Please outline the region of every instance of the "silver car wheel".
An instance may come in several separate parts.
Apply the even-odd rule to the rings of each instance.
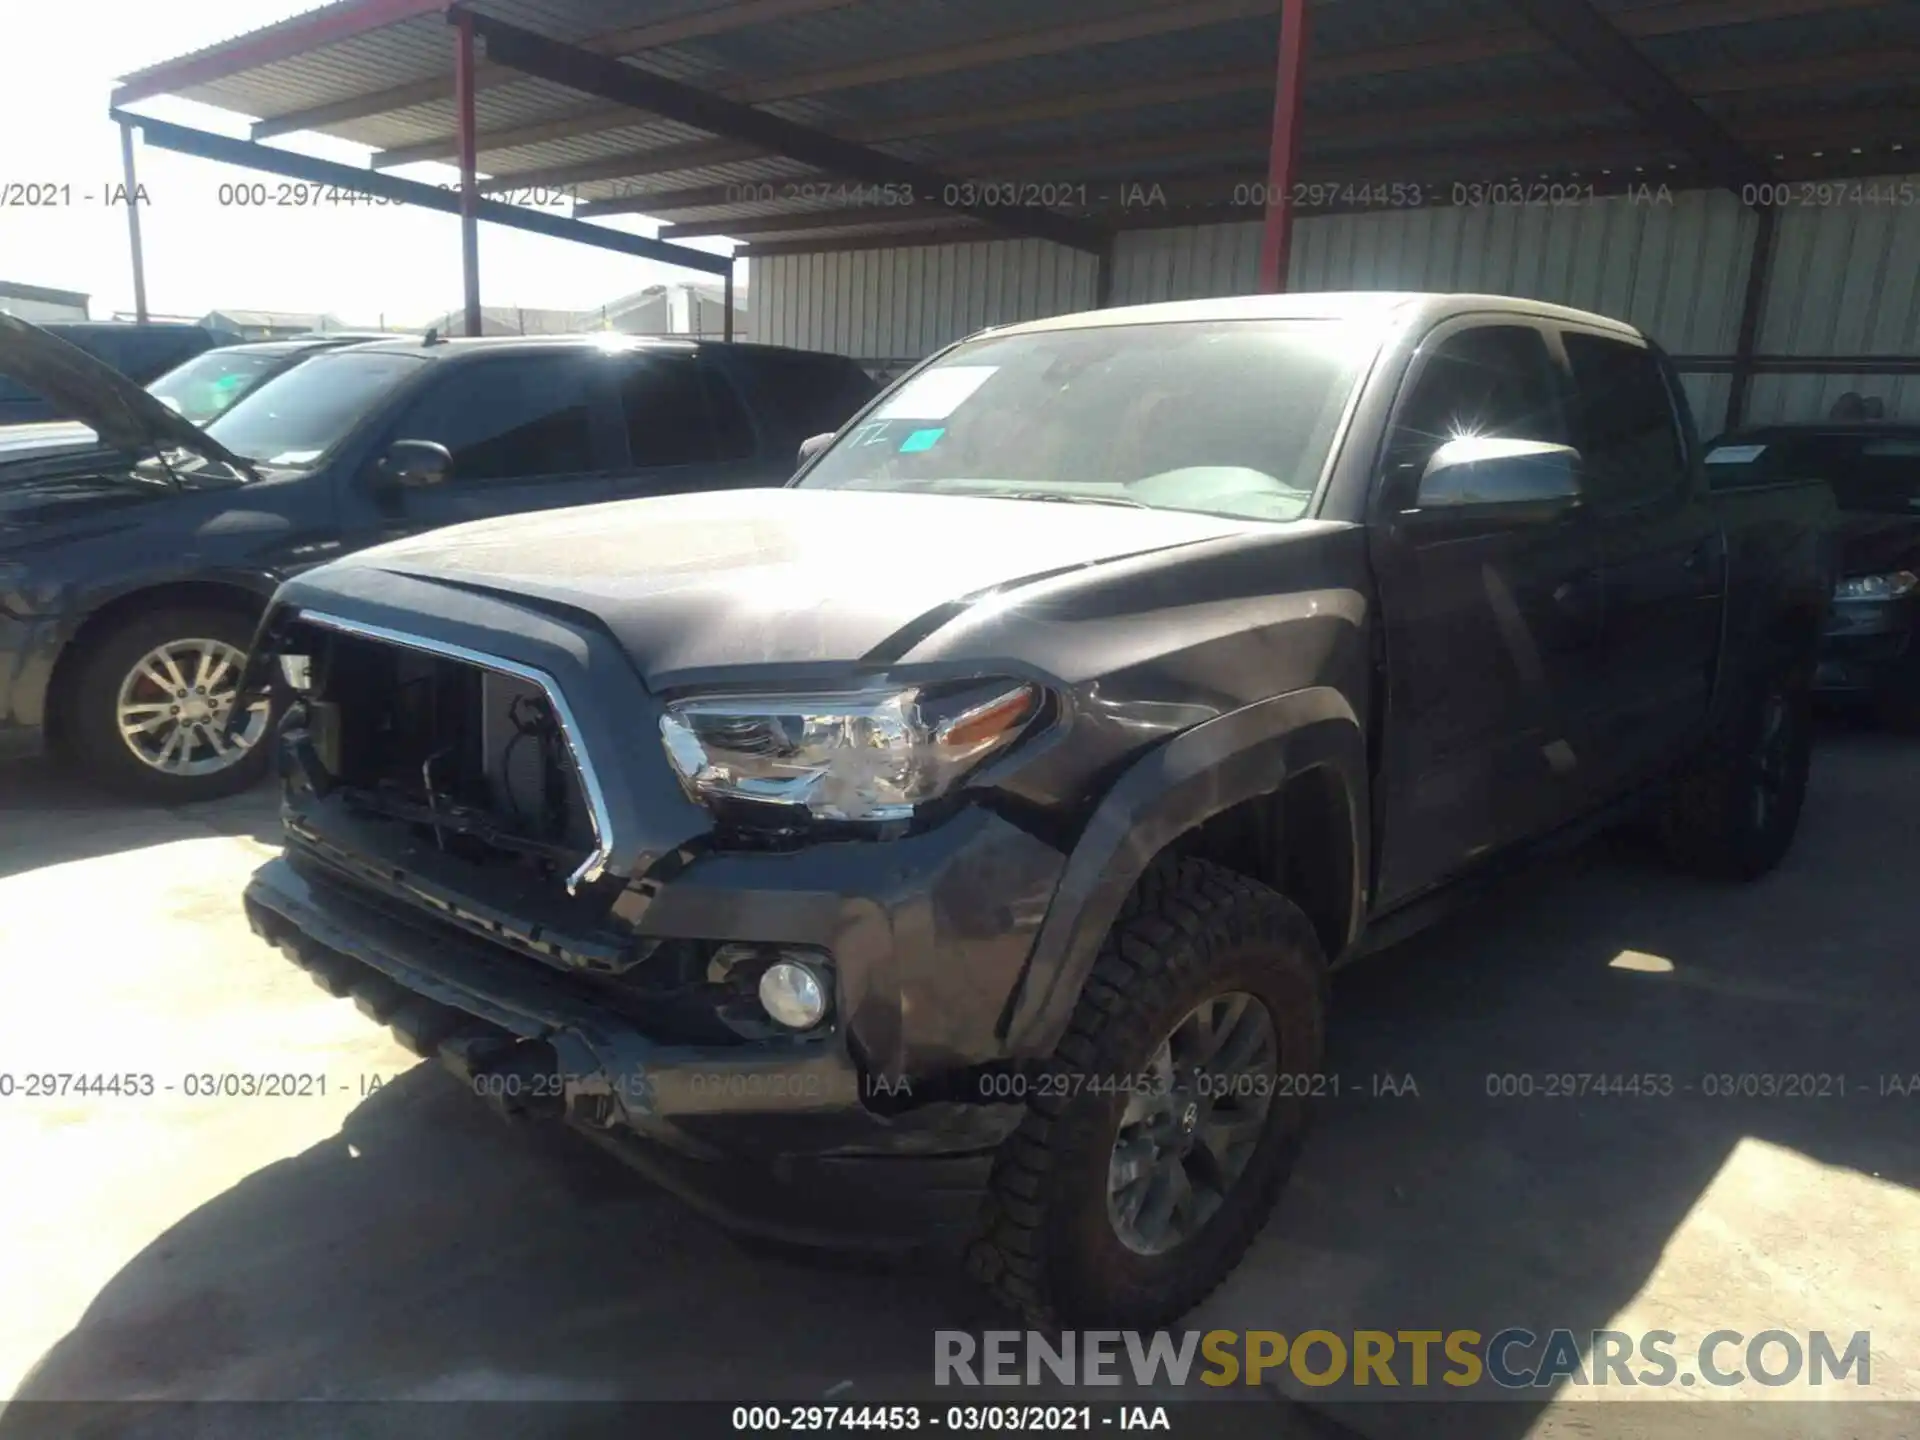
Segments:
[[[263,697],[250,704],[231,738],[225,733],[246,660],[245,653],[224,642],[206,637],[170,641],[145,653],[122,680],[115,705],[118,730],[129,750],[147,767],[171,776],[192,777],[218,773],[235,764],[262,739],[269,724],[269,704]]]

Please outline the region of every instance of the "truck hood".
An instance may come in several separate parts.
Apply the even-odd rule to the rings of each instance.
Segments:
[[[495,596],[590,614],[612,633],[656,692],[735,667],[886,663],[972,598],[1047,575],[1239,532],[1247,521],[1170,511],[906,493],[784,488],[710,492],[642,499],[456,526],[360,552],[308,577],[322,583],[327,571],[368,567]]]
[[[246,462],[138,385],[83,350],[26,321],[0,313],[0,374],[42,395],[93,430],[102,444],[137,454],[182,447],[246,470]]]

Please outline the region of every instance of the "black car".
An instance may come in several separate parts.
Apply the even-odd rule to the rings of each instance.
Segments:
[[[395,339],[393,335],[332,334],[217,346],[167,370],[145,386],[149,393],[196,425],[206,425],[249,390],[321,352],[370,339]],[[76,420],[0,427],[0,465],[38,452],[96,445],[99,439],[89,427]]]
[[[55,321],[40,327],[77,347],[138,384],[145,385],[204,350],[236,342],[240,337],[198,324],[171,322],[128,323],[124,322]],[[0,372],[0,426],[84,418],[55,398],[20,382],[18,378]]]
[[[163,802],[215,796],[248,785],[266,769],[267,706],[252,707],[231,737],[221,733],[247,645],[266,599],[286,576],[366,545],[460,521],[685,489],[778,484],[792,473],[798,439],[855,411],[875,388],[851,360],[766,347],[600,337],[390,342],[336,347],[260,384],[202,428],[84,353],[29,324],[0,315],[0,373],[54,397],[88,424],[103,444],[0,462],[0,749],[46,740],[100,781]]]
[[[1839,578],[1817,678],[1818,690],[1833,701],[1870,707],[1889,727],[1920,730],[1920,425],[1864,422],[1782,425],[1746,430],[1717,439],[1707,454],[1708,473],[1721,485],[1756,485],[1817,479],[1830,484],[1839,505]]]
[[[1310,294],[1104,310],[990,331],[939,354],[843,427],[782,490],[655,497],[417,536],[306,572],[280,588],[252,663],[295,689],[282,735],[286,853],[255,873],[245,903],[257,931],[504,1107],[561,1118],[724,1217],[786,1237],[897,1243],[957,1232],[995,1293],[1043,1323],[1158,1328],[1229,1273],[1273,1207],[1310,1101],[1336,1088],[1320,1071],[1330,967],[1403,935],[1517,860],[1649,809],[1679,864],[1727,880],[1762,875],[1787,852],[1807,786],[1813,658],[1829,601],[1831,496],[1814,483],[1711,495],[1677,375],[1639,331],[1600,316],[1504,297]]]

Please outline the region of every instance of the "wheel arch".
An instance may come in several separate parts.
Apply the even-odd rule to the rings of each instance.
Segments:
[[[76,681],[92,648],[130,617],[165,607],[204,606],[226,610],[255,622],[264,612],[274,587],[270,578],[247,575],[191,578],[130,587],[96,602],[67,636],[58,653],[48,685],[43,726],[49,742],[62,744],[70,732],[71,708]]]
[[[1366,737],[1350,703],[1338,690],[1317,685],[1277,696],[1197,725],[1139,759],[1120,777],[1099,805],[1070,856],[1039,935],[1001,1019],[1008,1052],[1025,1058],[1048,1055],[1063,1033],[1103,940],[1142,875],[1165,853],[1185,853],[1212,860],[1274,887],[1306,913],[1330,962],[1357,939],[1365,912],[1369,846]]]

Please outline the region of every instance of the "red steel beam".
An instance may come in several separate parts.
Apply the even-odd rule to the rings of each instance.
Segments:
[[[479,196],[476,169],[475,60],[471,15],[463,10],[455,14],[455,91],[459,147],[461,237],[465,332],[469,336],[479,336],[483,330],[478,267],[477,225]]]
[[[1290,199],[1300,139],[1303,89],[1302,77],[1306,38],[1307,12],[1305,0],[1282,0],[1272,133],[1270,141],[1265,214],[1259,264],[1260,291],[1271,293],[1285,289],[1291,238],[1293,215]]]
[[[423,15],[441,13],[450,0],[343,0],[339,2],[191,54],[144,69],[124,78],[112,96],[115,106],[160,94],[177,93],[262,66],[299,57],[321,47]]]

